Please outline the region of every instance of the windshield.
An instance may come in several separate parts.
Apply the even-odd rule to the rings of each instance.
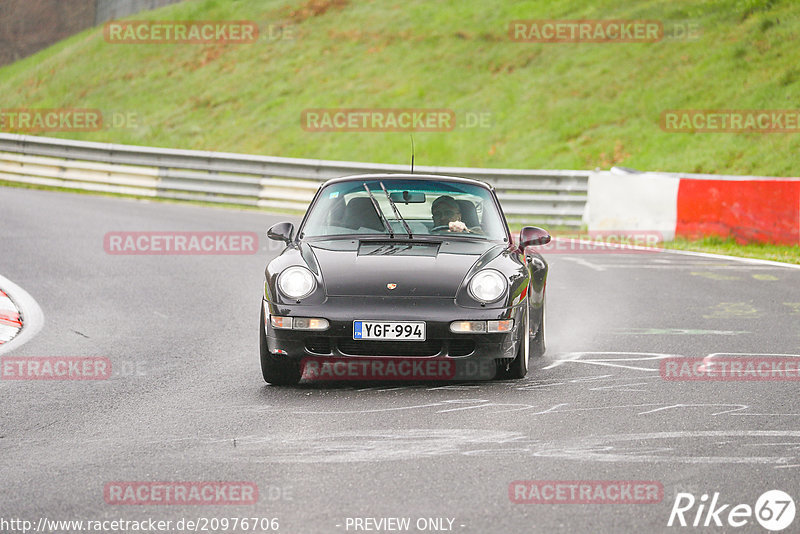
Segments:
[[[506,238],[505,226],[488,189],[470,184],[445,181],[382,178],[350,181],[332,184],[322,189],[308,216],[302,231],[304,237],[318,237],[359,234],[394,235],[398,237],[408,236],[409,232],[414,236],[432,235],[469,237],[487,240],[502,240]],[[379,209],[375,210],[375,201]]]

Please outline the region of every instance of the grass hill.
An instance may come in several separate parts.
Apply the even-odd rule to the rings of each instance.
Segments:
[[[459,124],[453,131],[414,134],[418,165],[583,169],[620,165],[645,170],[800,176],[800,133],[673,133],[660,128],[661,112],[668,109],[798,109],[800,101],[800,5],[793,0],[599,0],[521,1],[437,0],[192,0],[132,17],[137,20],[253,20],[265,35],[254,44],[175,45],[171,44],[111,44],[104,40],[102,28],[87,30],[33,56],[0,69],[0,108],[92,108],[136,117],[136,126],[81,133],[41,133],[49,136],[143,145],[387,163],[408,163],[410,148],[408,133],[310,132],[301,128],[300,115],[308,108],[442,108],[454,110]],[[646,19],[663,21],[666,26],[691,24],[700,35],[693,39],[667,39],[654,43],[525,43],[509,39],[509,22],[518,19]],[[464,121],[481,113],[488,122],[468,129]]]

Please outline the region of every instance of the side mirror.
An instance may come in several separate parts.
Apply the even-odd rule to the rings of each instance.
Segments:
[[[292,223],[288,222],[281,222],[274,225],[267,230],[267,237],[273,240],[282,241],[288,244],[292,241],[294,227]]]
[[[527,226],[520,230],[519,244],[519,248],[522,252],[526,247],[531,246],[545,245],[551,241],[551,237],[547,231],[539,227]]]

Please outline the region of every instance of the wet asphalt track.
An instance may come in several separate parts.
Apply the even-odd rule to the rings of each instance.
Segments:
[[[454,532],[767,532],[753,521],[741,528],[668,528],[666,524],[677,492],[720,494],[720,502],[753,504],[765,490],[778,489],[800,498],[800,404],[797,382],[669,382],[659,378],[657,355],[697,357],[716,353],[800,355],[800,269],[663,253],[549,255],[547,352],[525,380],[489,383],[272,387],[263,384],[258,363],[258,312],[265,262],[278,251],[262,237],[259,254],[240,256],[113,256],[103,250],[105,232],[128,230],[262,231],[285,216],[271,214],[49,192],[1,188],[0,193],[0,273],[32,294],[44,312],[44,327],[34,338],[5,356],[104,356],[116,369],[110,380],[88,382],[0,381],[0,517],[30,519],[168,519],[242,516],[280,518],[280,532],[347,532],[347,517],[409,517],[414,531],[417,518],[450,518]],[[254,481],[261,489],[258,504],[246,506],[126,506],[105,504],[102,488],[110,481],[196,481]],[[659,504],[513,504],[508,497],[509,484],[516,480],[645,480],[663,483],[665,497]],[[800,531],[800,517],[784,532]]]

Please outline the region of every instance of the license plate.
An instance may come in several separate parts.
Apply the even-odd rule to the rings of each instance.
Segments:
[[[353,326],[353,340],[381,340],[404,341],[425,341],[425,322],[390,322],[368,321],[354,321]]]

